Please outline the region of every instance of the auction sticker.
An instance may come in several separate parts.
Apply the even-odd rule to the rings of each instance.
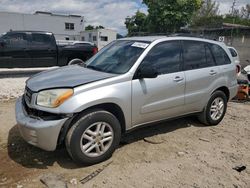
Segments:
[[[141,42],[136,42],[134,43],[130,46],[142,48],[144,49],[147,48],[147,47],[149,44]]]

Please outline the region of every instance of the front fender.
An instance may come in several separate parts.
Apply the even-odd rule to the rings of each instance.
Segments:
[[[113,103],[119,106],[122,110],[123,111],[126,122],[127,125],[131,125],[131,81],[127,81],[127,82],[118,83],[101,87],[89,90],[76,93],[75,95],[68,100],[63,103],[60,107],[60,112],[66,114],[74,113],[78,113],[81,112],[90,107],[106,103]]]

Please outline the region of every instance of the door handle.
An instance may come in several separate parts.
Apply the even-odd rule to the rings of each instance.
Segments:
[[[184,78],[179,76],[176,76],[173,80],[176,82],[182,81]]]
[[[216,75],[218,73],[216,71],[212,70],[210,70],[209,74],[212,75]]]

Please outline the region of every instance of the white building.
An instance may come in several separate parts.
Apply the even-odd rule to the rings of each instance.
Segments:
[[[83,41],[87,41],[92,42],[96,44],[99,50],[111,42],[115,40],[116,40],[117,36],[117,32],[113,30],[109,29],[95,29],[97,30],[92,30],[82,31],[80,34],[80,39]]]
[[[0,12],[0,34],[12,30],[25,30],[42,31],[46,31],[53,32],[57,40],[79,40],[80,32],[84,30],[84,17],[79,15],[68,15],[54,14],[49,12],[45,12],[37,11],[36,13],[32,14],[15,13],[9,12]]]

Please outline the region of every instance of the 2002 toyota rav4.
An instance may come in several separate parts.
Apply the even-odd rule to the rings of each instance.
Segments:
[[[68,152],[73,159],[77,162],[88,164],[98,163],[110,157],[119,143],[122,134],[131,129],[141,125],[189,114],[197,114],[201,122],[207,125],[216,125],[222,120],[226,111],[228,101],[235,96],[237,91],[236,68],[229,51],[225,45],[219,42],[196,38],[184,37],[138,37],[121,39],[113,42],[107,46],[83,65],[73,65],[43,72],[34,76],[27,81],[25,92],[22,98],[18,99],[16,105],[16,117],[22,137],[29,143],[48,151],[55,150],[57,145],[65,141]]]

